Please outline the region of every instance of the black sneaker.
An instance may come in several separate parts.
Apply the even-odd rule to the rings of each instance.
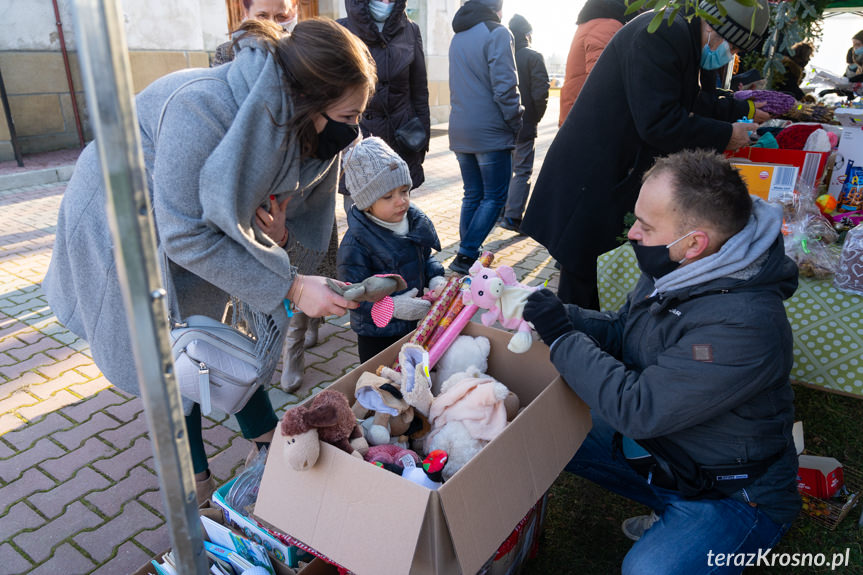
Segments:
[[[521,235],[520,227],[522,220],[518,218],[514,218],[504,217],[500,225],[504,229],[515,232]]]
[[[454,260],[449,264],[449,269],[457,273],[464,275],[469,275],[470,271],[470,268],[477,259],[461,254],[457,254]]]

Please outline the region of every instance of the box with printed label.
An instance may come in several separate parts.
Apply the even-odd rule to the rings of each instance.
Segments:
[[[729,154],[732,161],[736,158],[745,159],[754,164],[766,164],[788,166],[797,166],[801,180],[811,185],[819,184],[823,176],[830,153],[800,150],[757,148],[747,146]]]
[[[323,443],[317,463],[310,469],[295,472],[284,459],[284,438],[277,433],[268,458],[254,513],[260,522],[286,533],[359,575],[384,575],[477,573],[551,485],[578,448],[592,425],[588,408],[564,382],[550,362],[548,347],[536,341],[526,354],[514,354],[506,348],[512,333],[470,322],[463,334],[488,337],[491,343],[487,372],[517,394],[523,407],[514,420],[438,490],[430,490]],[[354,388],[361,373],[393,363],[405,338],[330,385],[353,401]]]
[[[797,180],[798,170],[797,166],[785,166],[765,164],[754,164],[739,160],[731,159],[731,164],[737,169],[748,188],[750,194],[771,201],[788,201],[792,196]]]
[[[798,490],[802,492],[821,499],[828,499],[837,493],[844,483],[842,464],[834,458],[809,455],[799,455]]]

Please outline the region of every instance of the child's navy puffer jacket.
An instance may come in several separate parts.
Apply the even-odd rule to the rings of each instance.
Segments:
[[[443,267],[431,254],[432,249],[440,251],[440,243],[432,221],[420,210],[411,204],[406,216],[409,222],[409,232],[403,238],[371,221],[364,213],[353,205],[348,214],[349,227],[338,249],[337,264],[338,279],[346,282],[357,283],[374,274],[397,273],[407,281],[408,289],[417,288],[420,296],[432,277],[445,275]],[[390,337],[404,335],[415,329],[418,321],[407,321],[393,318],[387,326],[380,328],[374,325],[371,316],[372,303],[361,303],[357,309],[351,310],[351,327],[358,335],[376,337]]]

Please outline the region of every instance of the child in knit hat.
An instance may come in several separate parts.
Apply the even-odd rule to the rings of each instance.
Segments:
[[[337,260],[337,279],[355,284],[374,274],[400,274],[408,284],[407,290],[392,294],[392,317],[372,316],[372,303],[363,303],[351,312],[351,328],[357,333],[360,362],[366,361],[414,329],[430,308],[430,302],[418,297],[427,286],[432,292],[440,292],[445,284],[443,267],[431,254],[432,248],[440,252],[440,243],[433,224],[422,211],[410,203],[411,178],[407,164],[381,138],[372,137],[362,140],[345,153],[343,163],[346,188],[354,203],[348,214],[348,229],[338,249]]]

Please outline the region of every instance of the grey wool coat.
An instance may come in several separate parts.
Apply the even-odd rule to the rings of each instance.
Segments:
[[[280,327],[287,321],[282,303],[297,273],[313,273],[326,251],[333,227],[338,160],[300,159],[300,146],[285,126],[292,112],[290,93],[281,70],[269,52],[251,39],[242,41],[234,62],[216,68],[185,70],[160,78],[137,96],[136,102],[147,180],[160,249],[171,261],[179,311],[183,317],[196,313],[220,319],[230,295],[235,296],[255,310],[272,315]],[[124,391],[138,394],[138,384],[105,209],[105,187],[95,142],[82,152],[61,204],[52,259],[42,286],[59,321],[90,344],[93,359],[110,382]],[[254,226],[255,208],[267,205],[270,195],[293,197],[287,207],[288,250],[281,248]]]

